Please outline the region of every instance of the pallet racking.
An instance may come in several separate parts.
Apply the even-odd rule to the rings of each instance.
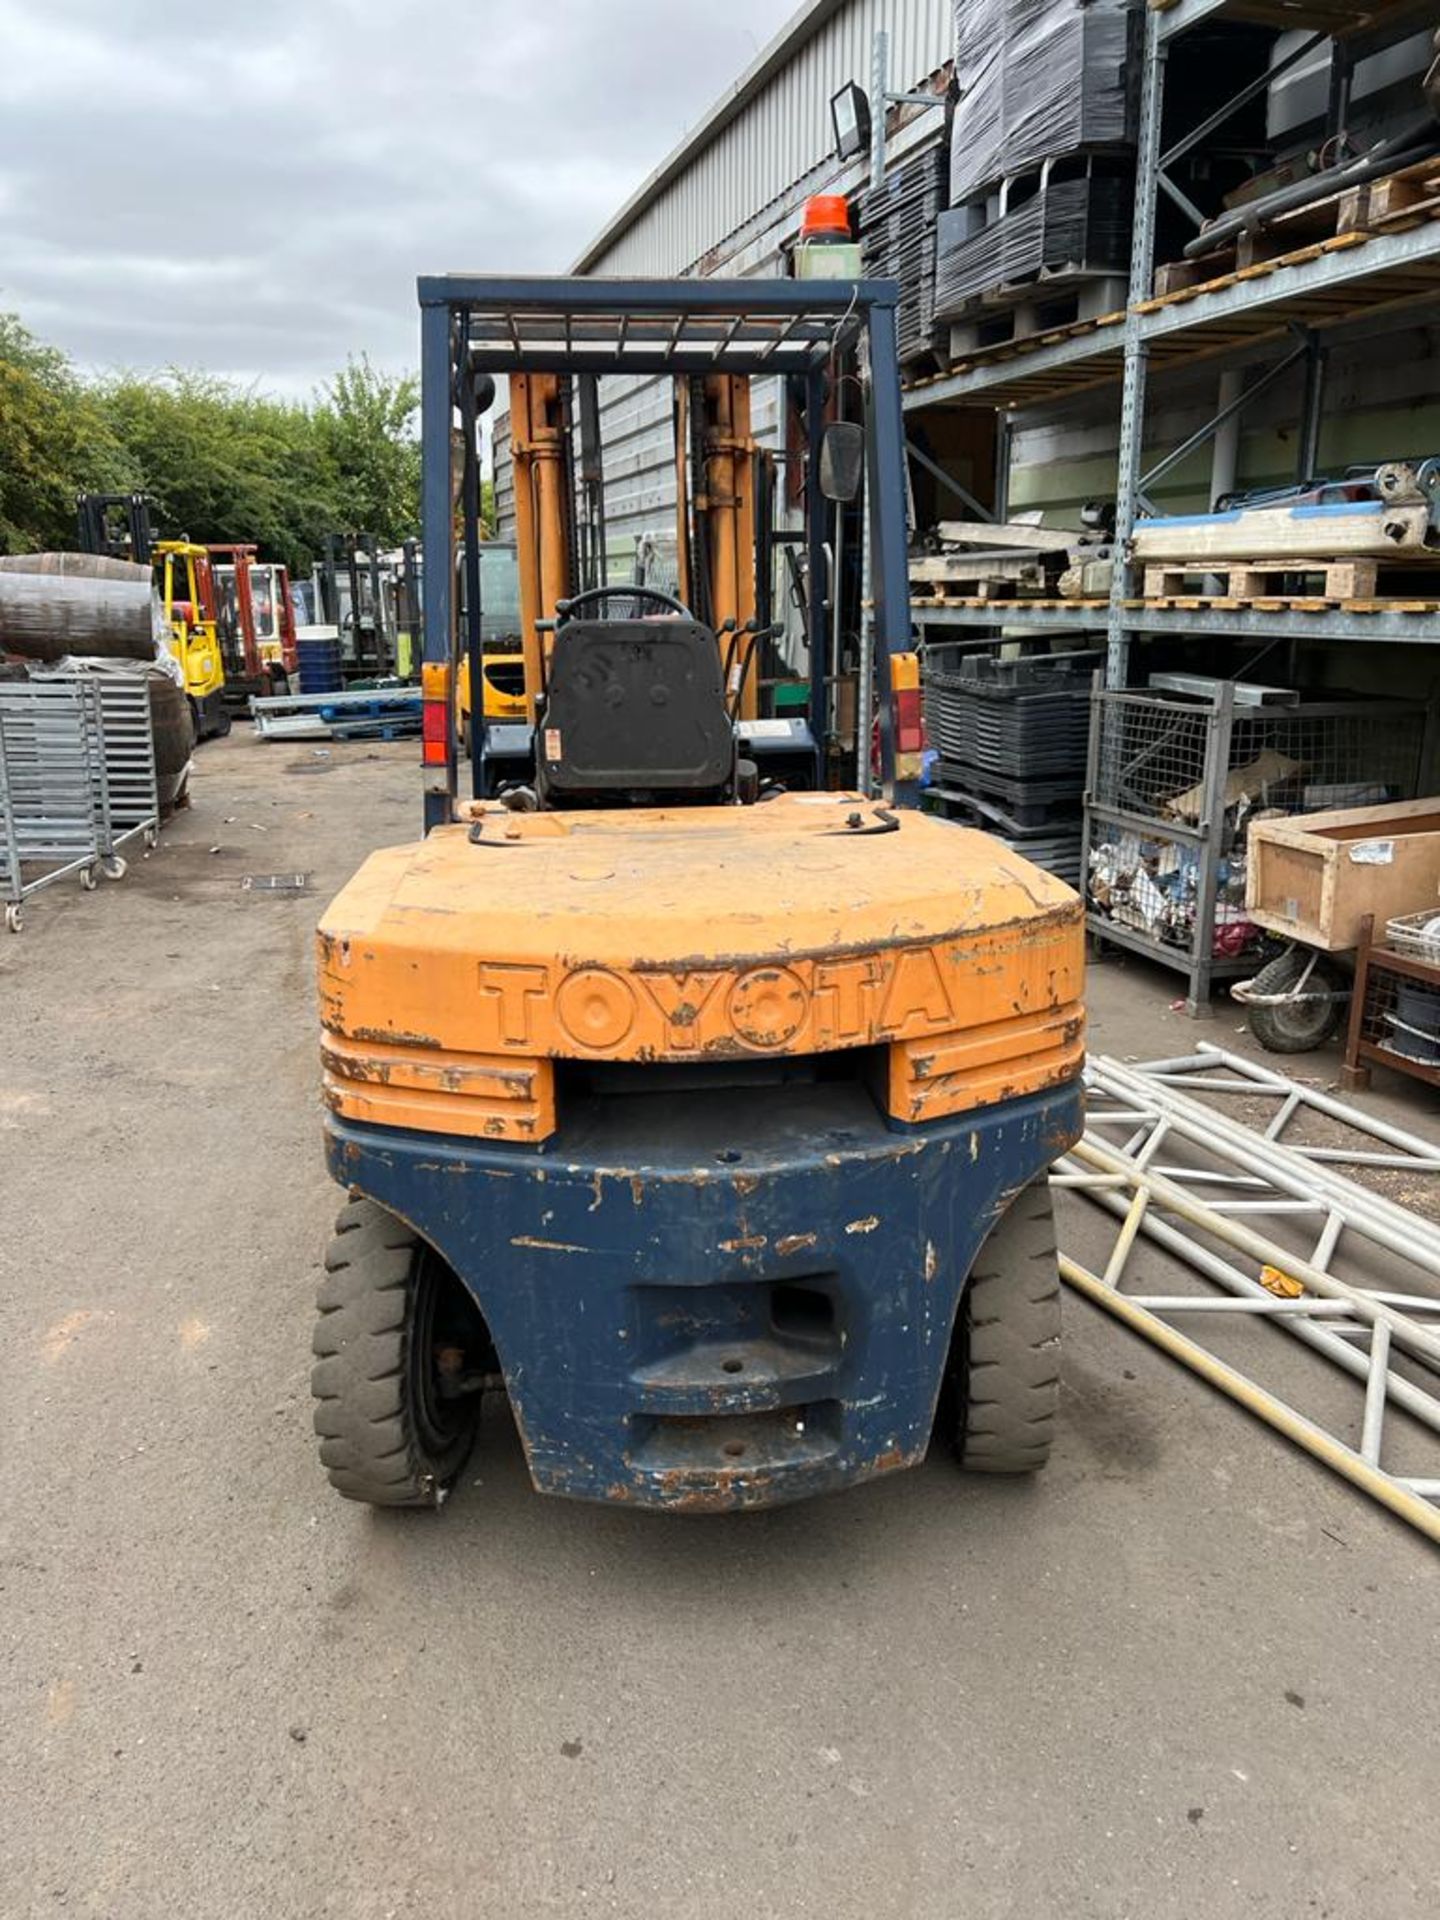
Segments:
[[[1319,0],[1152,0],[1146,14],[1139,103],[1135,212],[1128,296],[1124,309],[974,353],[942,375],[909,388],[904,405],[911,420],[933,409],[995,408],[1003,414],[997,512],[1006,511],[1010,430],[1018,416],[1083,395],[1118,389],[1116,567],[1108,600],[1028,602],[955,598],[915,605],[916,621],[949,639],[1104,634],[1108,688],[1128,688],[1134,642],[1157,637],[1283,645],[1298,642],[1434,644],[1440,637],[1440,569],[1434,597],[1242,596],[1144,598],[1124,553],[1138,517],[1151,509],[1146,489],[1209,441],[1284,373],[1303,363],[1306,375],[1297,464],[1313,472],[1325,397],[1325,359],[1333,346],[1399,329],[1440,301],[1440,197],[1427,193],[1378,200],[1373,218],[1355,194],[1344,199],[1360,225],[1159,295],[1154,292],[1157,213],[1161,195],[1186,203],[1166,168],[1256,95],[1266,81],[1252,82],[1206,122],[1165,146],[1161,132],[1168,71],[1183,38],[1200,24],[1302,29],[1332,41],[1332,73],[1346,73],[1370,51],[1434,22],[1435,9],[1412,0],[1374,0],[1366,7]],[[1153,382],[1202,367],[1220,371],[1261,368],[1239,396],[1146,468],[1145,419]],[[1208,971],[1198,962],[1190,971],[1190,1010],[1200,1012]]]

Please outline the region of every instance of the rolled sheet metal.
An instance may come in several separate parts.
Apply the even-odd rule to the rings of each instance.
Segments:
[[[149,567],[90,554],[49,553],[0,557],[0,652],[51,663],[69,654],[103,658],[153,659],[163,639],[163,625]]]

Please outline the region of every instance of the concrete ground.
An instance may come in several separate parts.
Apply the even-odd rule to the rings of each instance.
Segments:
[[[443,1515],[375,1515],[328,1492],[310,1437],[308,1350],[317,1267],[337,1198],[322,1167],[309,935],[319,907],[369,848],[410,835],[419,805],[413,748],[262,746],[239,736],[201,751],[193,805],[121,885],[37,897],[24,936],[0,944],[0,1915],[309,1917],[760,1916],[1278,1916],[1432,1916],[1440,1874],[1434,1676],[1440,1597],[1434,1549],[1086,1303],[1070,1297],[1063,1427],[1055,1463],[1035,1485],[966,1481],[938,1456],[918,1471],[797,1509],[688,1521],[545,1501],[531,1493],[510,1421],[496,1408],[467,1478]],[[1135,962],[1098,968],[1091,985],[1096,1048],[1141,1058],[1187,1050],[1197,1030],[1169,1010],[1177,981]],[[1102,1260],[1109,1231],[1072,1200],[1064,1234],[1080,1258]],[[1423,1096],[1388,1078],[1375,1097],[1439,1134]],[[244,892],[243,875],[306,870],[310,894]],[[1238,1042],[1226,1010],[1209,1032]]]

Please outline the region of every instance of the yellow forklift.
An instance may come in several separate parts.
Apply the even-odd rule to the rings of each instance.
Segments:
[[[523,724],[528,711],[525,689],[525,663],[520,641],[519,567],[515,542],[481,538],[478,542],[478,574],[481,602],[480,625],[481,662],[485,719]],[[471,750],[471,663],[467,656],[457,676],[457,710],[462,749],[467,756]],[[457,575],[457,605],[462,623],[466,619],[466,579],[462,569]]]
[[[160,597],[169,649],[181,667],[196,740],[229,733],[231,719],[224,702],[225,670],[210,549],[183,539],[155,541],[152,531],[150,496],[138,491],[124,493],[84,491],[76,497],[78,545],[81,551],[130,559],[153,568],[155,587]]]
[[[969,1469],[1023,1475],[1045,1464],[1057,1411],[1060,1294],[1047,1171],[1081,1131],[1083,915],[1075,894],[988,836],[921,814],[897,778],[890,660],[911,646],[894,282],[507,280],[453,276],[422,280],[424,606],[424,838],[372,854],[322,917],[318,961],[328,1161],[346,1192],[319,1296],[313,1388],[322,1462],[341,1495],[383,1506],[438,1507],[465,1465],[486,1391],[506,1391],[536,1488],[547,1493],[671,1511],[723,1511],[793,1500],[912,1466],[939,1433]],[[577,579],[566,448],[575,382],[640,375],[672,383],[679,590]],[[512,724],[476,719],[468,795],[460,792],[455,683],[480,650],[478,417],[508,375],[515,465],[525,716]],[[843,792],[829,787],[834,519],[862,499],[870,537],[880,791],[862,739]],[[774,710],[762,667],[777,624],[768,601],[776,497],[798,503],[808,669],[804,712]],[[768,451],[751,434],[751,383],[779,383],[785,431]],[[464,619],[455,589],[457,445]]]
[[[232,721],[225,697],[226,680],[210,554],[206,547],[183,539],[155,541],[152,556],[170,647],[182,670],[197,740],[228,735]]]

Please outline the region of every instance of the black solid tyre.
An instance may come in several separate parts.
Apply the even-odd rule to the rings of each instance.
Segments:
[[[1051,1450],[1058,1406],[1061,1303],[1053,1208],[1047,1179],[1043,1176],[1022,1191],[990,1233],[977,1256],[963,1298],[952,1344],[949,1381],[955,1446],[961,1465],[968,1470],[1010,1474],[1032,1473],[1045,1466]]]
[[[1268,1051],[1281,1054],[1297,1054],[1317,1049],[1331,1037],[1342,1019],[1343,1001],[1301,1001],[1290,1005],[1246,1006],[1247,1023],[1255,1039]],[[1259,993],[1282,993],[1297,985],[1312,957],[1305,949],[1290,947],[1262,969],[1250,984]],[[1335,991],[1340,983],[1335,970],[1317,958],[1308,984],[1318,991]]]
[[[437,1352],[483,1349],[489,1365],[489,1340],[479,1315],[450,1270],[405,1223],[372,1200],[357,1197],[340,1212],[318,1295],[319,1318],[313,1338],[314,1424],[330,1483],[345,1497],[381,1506],[438,1507],[466,1463],[478,1425],[480,1394],[447,1397],[440,1391]]]

